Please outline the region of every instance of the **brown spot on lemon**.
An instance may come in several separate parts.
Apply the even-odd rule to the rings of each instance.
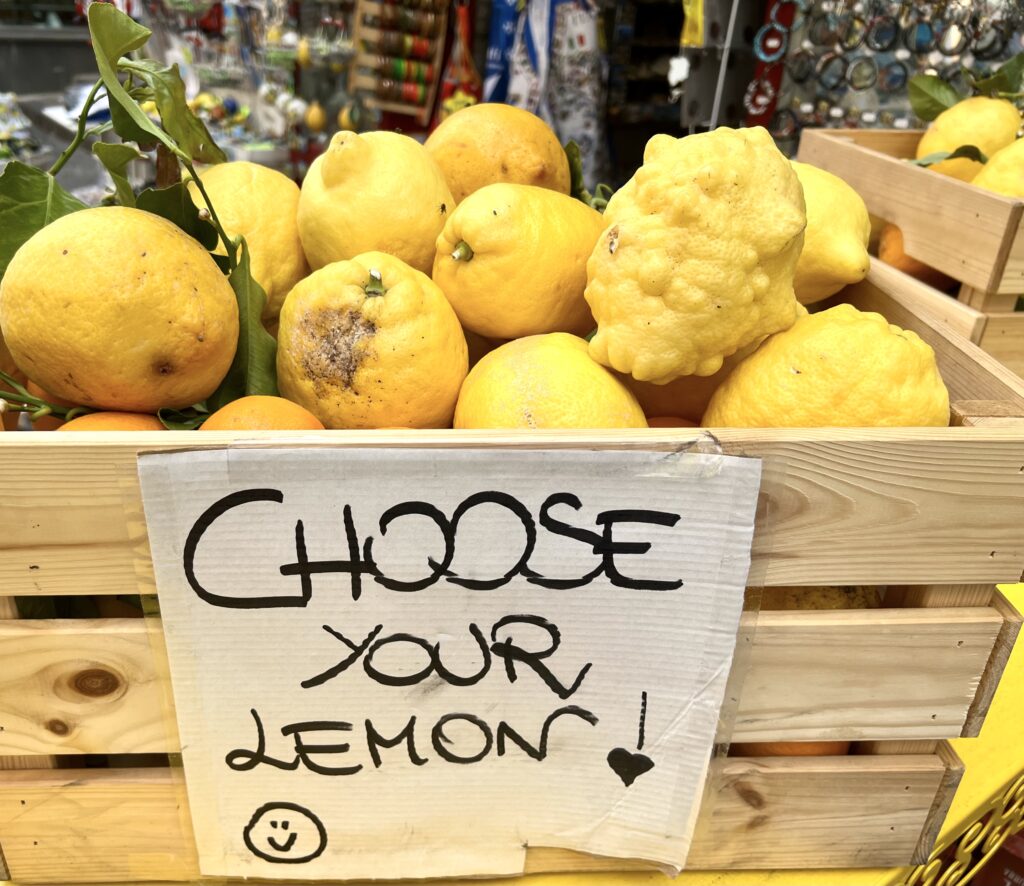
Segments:
[[[355,390],[355,376],[363,362],[370,356],[369,341],[376,332],[376,325],[354,309],[325,309],[305,314],[300,322],[300,334],[304,340],[302,366],[307,376],[313,384],[318,396],[326,396],[330,387],[339,387]]]

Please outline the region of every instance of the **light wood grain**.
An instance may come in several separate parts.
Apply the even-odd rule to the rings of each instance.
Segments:
[[[1002,617],[1003,622],[991,652],[990,658],[984,669],[982,678],[967,716],[963,733],[965,737],[978,736],[1012,651],[1022,629],[1022,616],[1000,591],[996,591],[993,601],[993,607]]]
[[[954,797],[965,772],[964,764],[948,742],[941,742],[936,752],[945,765],[942,781],[937,792],[914,854],[914,864],[926,864],[936,843]]]
[[[890,587],[885,594],[885,606],[892,607],[935,608],[973,606],[989,606],[996,592],[995,586],[988,584],[956,584],[954,585],[930,585],[899,587]]]
[[[805,129],[802,134],[798,159],[836,174],[858,191],[871,213],[902,228],[905,253],[979,290],[1001,292],[1024,291],[1024,239],[1018,237],[1024,204],[906,162],[878,149],[891,147],[882,135],[873,140],[856,131]]]
[[[1015,294],[1003,294],[995,292],[987,292],[962,284],[958,294],[959,302],[985,313],[990,313],[1008,311],[1013,311],[1019,296]]]
[[[949,609],[760,612],[750,659],[750,671],[743,682],[733,735],[735,741],[930,738],[954,737],[960,735],[1005,619],[991,608],[953,608]]]
[[[1019,312],[992,313],[987,316],[985,328],[980,343],[983,348],[1010,369],[1019,375],[1024,374],[1024,311]]]
[[[688,866],[693,869],[878,866],[907,864],[914,854],[945,777],[947,764],[938,753],[927,755],[857,756],[833,758],[728,758],[712,761],[708,807],[703,810]],[[0,839],[7,848],[10,865],[18,883],[76,883],[192,880],[198,877],[197,863],[186,814],[187,802],[179,772],[170,769],[69,770],[9,773],[0,783]],[[557,850],[529,850],[527,871],[607,869],[621,870],[637,866],[621,860],[593,859]]]

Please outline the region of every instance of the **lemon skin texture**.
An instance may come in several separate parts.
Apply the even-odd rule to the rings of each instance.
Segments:
[[[596,361],[639,380],[665,383],[684,375],[714,375],[727,356],[767,335],[788,328],[797,317],[793,281],[806,221],[803,193],[795,172],[762,127],[739,130],[725,128],[680,139],[658,134],[647,143],[642,168],[611,198],[604,215],[607,227],[589,259],[586,295],[598,327],[589,352]]]
[[[437,242],[432,277],[449,299],[465,328],[488,338],[508,339],[559,331],[587,335],[595,324],[583,295],[586,284],[586,263],[605,225],[600,213],[578,200],[545,188],[515,184],[492,184],[474,192],[451,213]]]
[[[454,426],[462,429],[485,428],[530,429],[568,428],[584,429],[607,428],[647,428],[643,411],[634,396],[615,375],[591,359],[585,340],[566,333],[552,333],[523,338],[504,344],[483,357],[466,378],[456,408]]]
[[[334,135],[327,150],[313,162],[302,184],[297,219],[303,250],[312,269],[319,269],[331,262],[349,259],[368,251],[382,251],[429,275],[433,262],[435,241],[455,203],[439,167],[422,145],[406,135],[384,131],[361,134],[343,131]]]
[[[14,256],[0,285],[0,328],[17,366],[31,379],[53,395],[97,409],[152,413],[163,407],[184,408],[213,394],[232,362],[239,333],[238,306],[233,290],[206,249],[172,223],[151,213],[128,207],[100,207],[82,210],[56,220],[32,236]]]
[[[938,370],[933,349],[913,332],[890,324],[879,314],[860,311],[846,303],[800,319],[793,327],[768,339],[749,357],[739,364],[712,396],[702,423],[706,427],[906,427],[947,426],[949,422],[949,396]]]
[[[282,395],[306,408],[328,428],[372,429],[386,427],[433,428],[449,427],[461,385],[468,370],[467,344],[456,315],[439,288],[425,275],[392,256],[374,251],[325,266],[299,283],[287,297],[281,311],[277,355],[278,384]]]

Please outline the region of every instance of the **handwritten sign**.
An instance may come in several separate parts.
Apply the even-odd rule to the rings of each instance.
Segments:
[[[139,469],[169,655],[189,800],[203,875],[327,879],[507,875],[522,872],[527,847],[558,847],[614,857],[649,859],[675,871],[684,866],[732,656],[749,560],[761,462],[715,455],[603,451],[233,449],[141,455]]]

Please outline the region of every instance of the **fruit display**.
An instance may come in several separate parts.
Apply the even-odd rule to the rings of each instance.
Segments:
[[[227,163],[175,86],[176,69],[146,75],[167,80],[128,92],[117,75],[138,67],[129,59],[105,55],[104,30],[130,28],[141,44],[146,32],[104,3],[88,11],[101,70],[100,87],[123,112],[113,123],[124,143],[103,148],[119,205],[87,209],[62,190],[54,174],[11,163],[0,180],[0,222],[11,226],[0,246],[0,372],[6,413],[27,412],[37,429],[137,428],[273,430],[431,428],[539,430],[549,428],[931,426],[948,424],[948,396],[930,347],[914,335],[849,305],[816,304],[866,275],[870,219],[857,193],[828,173],[786,160],[763,128],[652,137],[636,174],[615,195],[602,186],[594,197],[582,187],[574,145],[564,151],[546,123],[522,110],[479,104],[452,113],[424,144],[395,132],[337,133],[300,185],[251,163]],[[134,194],[117,166],[154,141],[181,175],[161,187]],[[996,111],[1002,140],[1013,121]],[[141,113],[142,101],[155,101],[156,115]]]

